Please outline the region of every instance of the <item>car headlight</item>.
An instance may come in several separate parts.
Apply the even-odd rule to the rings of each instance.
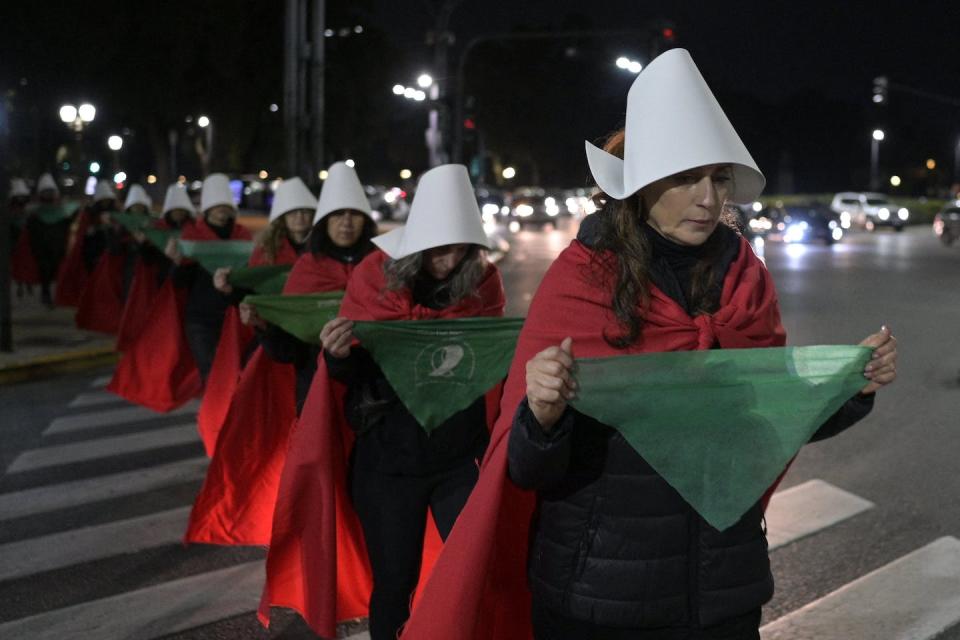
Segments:
[[[790,224],[784,232],[783,237],[784,242],[798,242],[802,241],[809,227],[808,223],[805,221],[801,221],[801,222]]]
[[[843,232],[841,228],[834,228],[832,231],[832,238],[836,241],[837,241],[841,240],[843,236]]]
[[[898,211],[898,216],[900,220],[905,221],[907,220],[909,216],[909,212],[907,208],[900,208]]]
[[[482,214],[485,216],[495,216],[500,211],[500,207],[493,203],[485,203],[482,208]]]
[[[534,211],[533,207],[529,205],[525,204],[521,204],[514,208],[515,215],[522,217],[528,217],[532,215]]]
[[[885,221],[889,219],[890,215],[890,210],[884,207],[879,209],[878,214],[879,219]]]
[[[839,226],[838,225],[837,221],[831,219],[828,223],[828,227],[831,229],[835,229]]]

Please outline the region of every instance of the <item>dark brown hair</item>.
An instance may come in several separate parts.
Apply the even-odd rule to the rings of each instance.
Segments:
[[[267,226],[261,233],[258,239],[258,245],[262,249],[266,259],[266,264],[274,264],[282,243],[287,237],[287,228],[284,220],[284,216],[282,215]]]
[[[600,192],[596,197],[601,206],[599,234],[594,247],[595,272],[600,278],[600,286],[612,288],[611,305],[620,330],[618,335],[604,334],[604,340],[614,348],[624,349],[636,342],[643,328],[643,316],[650,304],[650,264],[652,251],[640,225],[646,224],[649,214],[639,193],[622,200],[616,200]],[[718,264],[724,249],[723,234],[714,232],[704,244],[702,257],[691,273],[690,306],[695,316],[715,312],[717,303],[711,292],[723,277],[714,266]],[[610,135],[604,146],[604,150],[620,158],[624,156],[624,129]],[[725,211],[720,220],[721,224],[734,226]]]
[[[476,296],[478,287],[486,273],[487,265],[486,251],[477,245],[470,245],[463,258],[446,281],[437,289],[438,293],[445,294],[453,305],[471,296]],[[395,291],[406,289],[412,290],[417,279],[424,270],[423,261],[424,250],[399,259],[390,259],[384,262],[383,269],[388,290]]]

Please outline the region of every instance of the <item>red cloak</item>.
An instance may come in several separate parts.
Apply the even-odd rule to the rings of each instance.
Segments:
[[[290,432],[296,419],[296,374],[293,366],[271,360],[262,347],[258,347],[242,372],[212,458],[203,487],[194,504],[184,542],[230,545],[269,545],[273,516],[281,474],[286,457]],[[325,256],[304,255],[298,260],[285,285],[284,294],[314,293],[345,290],[353,266]]]
[[[244,354],[246,354],[254,338],[254,329],[241,324],[237,307],[231,305],[227,310],[222,325],[220,338],[206,383],[202,402],[198,415],[198,429],[208,457],[213,457],[218,437],[225,420],[241,374]],[[270,264],[294,264],[298,257],[295,249],[288,239],[284,238],[275,259],[271,262],[261,246],[257,244],[247,264],[252,267]]]
[[[83,249],[87,230],[92,223],[91,218],[93,214],[87,208],[79,212],[73,226],[66,254],[58,269],[54,299],[55,304],[59,306],[78,306],[81,295],[85,287],[88,276],[83,260]]]
[[[517,488],[507,476],[507,443],[513,416],[526,391],[525,365],[535,354],[571,336],[574,357],[597,357],[631,353],[707,349],[717,343],[724,348],[783,347],[786,336],[781,324],[776,293],[771,278],[746,241],[741,239],[740,253],[725,277],[719,311],[709,316],[690,317],[671,299],[653,286],[650,309],[644,314],[645,323],[640,342],[622,351],[613,349],[602,339],[605,331],[614,336],[620,332],[610,308],[610,284],[614,275],[598,271],[612,259],[609,255],[597,256],[576,240],[560,254],[541,282],[520,335],[511,370],[504,387],[499,417],[481,468],[480,477],[443,550],[422,595],[401,635],[404,640],[450,639],[467,640],[530,640],[530,599],[526,578],[528,535],[535,504],[535,493]]]
[[[160,289],[159,274],[170,266],[167,262],[161,264],[151,263],[141,258],[137,262],[119,326],[116,349],[121,352],[128,350],[137,339],[149,321],[153,306]],[[164,230],[174,229],[165,220],[161,219],[153,222],[152,226],[157,229]],[[186,220],[183,225],[192,225],[192,220]]]
[[[172,278],[167,278],[150,313],[150,320],[134,343],[121,359],[107,389],[132,402],[160,412],[168,412],[182,405],[202,392],[202,383],[183,328],[183,319],[189,290],[175,288]],[[204,220],[200,220],[184,228],[181,238],[185,240],[216,241],[220,239]],[[251,236],[245,227],[235,224],[230,239],[248,240]]]
[[[127,248],[125,245],[121,253],[115,254],[106,249],[101,255],[82,292],[75,317],[75,321],[78,328],[117,335],[124,309],[123,290],[123,274]]]
[[[337,622],[367,615],[372,582],[361,526],[351,503],[347,486],[347,467],[354,436],[342,413],[345,387],[328,376],[322,355],[301,415],[291,435],[276,506],[267,564],[267,578],[258,614],[262,624],[269,625],[270,606],[283,606],[297,610],[316,634],[334,638]],[[386,291],[383,269],[386,254],[377,250],[360,263],[347,288],[339,315],[355,320],[410,320],[502,315],[505,303],[501,277],[495,266],[489,264],[476,296],[440,311],[414,304],[409,291]],[[428,576],[442,543],[429,516],[420,582]]]
[[[11,276],[12,280],[19,283],[33,285],[41,282],[38,266],[30,245],[30,234],[28,229],[25,225],[21,230],[16,244],[13,249],[11,256]]]

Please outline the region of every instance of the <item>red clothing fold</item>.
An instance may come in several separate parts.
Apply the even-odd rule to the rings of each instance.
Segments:
[[[83,261],[83,249],[87,230],[92,223],[90,211],[85,209],[78,213],[76,222],[73,226],[66,254],[58,269],[54,298],[55,304],[59,306],[78,306],[88,278],[88,274]]]
[[[116,349],[121,352],[128,350],[137,339],[149,321],[152,308],[160,289],[158,282],[159,265],[147,263],[143,259],[138,259],[134,269],[134,273],[118,328]]]
[[[295,373],[294,366],[273,361],[259,347],[244,368],[230,403],[203,486],[195,502],[185,537],[185,542],[231,545],[269,545],[273,516],[281,474],[287,454],[289,437],[296,418]],[[306,254],[299,258],[285,286],[284,293],[293,294],[344,290],[354,266],[328,257]]]
[[[270,606],[283,606],[297,610],[317,634],[334,638],[337,622],[367,615],[372,582],[362,531],[347,490],[347,466],[354,435],[343,415],[344,385],[330,378],[322,356],[300,419],[291,436],[280,484],[267,563],[267,579],[258,614],[262,623],[268,626]],[[339,315],[355,320],[435,319],[502,315],[505,303],[500,272],[490,264],[475,296],[440,311],[415,304],[408,291],[386,292],[383,266],[387,255],[377,250],[360,263],[348,285]],[[441,543],[431,518],[428,521],[420,583],[429,576]]]
[[[613,349],[603,339],[604,332],[614,336],[620,332],[610,308],[611,272],[598,273],[610,256],[598,256],[575,240],[555,261],[541,283],[521,333],[500,406],[500,413],[476,486],[447,541],[421,599],[401,635],[404,640],[457,638],[461,640],[530,640],[530,596],[526,582],[528,535],[535,504],[535,493],[518,489],[507,477],[507,441],[514,414],[526,391],[525,365],[537,353],[571,336],[574,357],[597,357],[631,353],[708,349],[716,340],[723,349],[784,346],[785,341],[775,289],[765,266],[757,259],[748,243],[742,239],[739,255],[726,274],[718,312],[692,319],[679,306],[655,287],[651,289],[651,308],[644,314],[645,324],[639,342],[622,351]]]
[[[200,376],[189,348],[183,328],[183,318],[187,295],[187,291],[175,287],[169,277],[164,283],[150,312],[150,320],[136,340],[123,355],[107,388],[129,401],[160,412],[167,412],[177,408],[200,394],[202,388]]]
[[[219,434],[225,421],[240,378],[243,358],[250,348],[254,338],[254,331],[240,322],[239,314],[236,307],[232,306],[226,311],[221,330],[221,335],[207,380],[201,405],[198,415],[198,429],[208,457],[213,456]],[[271,264],[293,264],[297,258],[296,251],[287,239],[283,239],[275,260],[270,261],[260,245],[255,246],[247,265],[253,267]]]
[[[112,334],[118,333],[124,309],[123,288],[123,275],[126,253],[115,254],[105,251],[100,257],[95,268],[89,277],[81,295],[75,317],[75,321],[78,328]]]
[[[24,226],[21,231],[16,244],[12,250],[11,259],[11,277],[15,282],[32,285],[41,283],[38,266],[30,245],[30,234],[28,229]]]

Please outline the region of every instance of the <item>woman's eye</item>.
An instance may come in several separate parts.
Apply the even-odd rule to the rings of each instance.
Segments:
[[[729,175],[718,175],[713,178],[714,182],[725,184],[725,183],[729,183],[733,178]]]

